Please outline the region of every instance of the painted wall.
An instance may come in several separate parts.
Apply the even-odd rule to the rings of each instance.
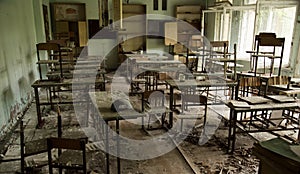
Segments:
[[[291,66],[294,72],[294,76],[298,77],[299,79],[300,75],[300,9],[298,4],[298,13],[296,17],[296,18],[295,33],[293,38],[292,49],[290,60],[291,64]]]
[[[16,116],[23,111],[31,97],[31,85],[37,77],[36,56],[36,28],[34,15],[33,2],[32,0],[1,0],[0,3],[0,49],[0,77],[1,81],[0,86],[0,136],[4,133],[15,120]],[[39,29],[43,29],[40,25]]]

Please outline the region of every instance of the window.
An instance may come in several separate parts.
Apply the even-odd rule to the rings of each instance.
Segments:
[[[271,4],[267,3],[263,3],[259,5],[257,21],[257,25],[256,34],[260,33],[261,32],[275,32],[277,37],[284,37],[285,39],[285,43],[283,61],[283,66],[288,65],[289,61],[290,52],[292,39],[293,36],[294,24],[296,13],[296,5],[290,4],[292,5],[277,3],[273,3]],[[279,62],[275,60],[275,66],[278,66]]]
[[[253,49],[254,40],[254,36],[262,32],[275,32],[277,37],[284,37],[285,41],[283,63],[283,67],[289,63],[289,59],[292,39],[293,35],[295,19],[297,11],[297,5],[298,1],[266,1],[248,0],[244,0],[244,6],[223,7],[223,9],[209,10],[204,11],[204,19],[206,19],[205,24],[209,23],[213,17],[215,20],[215,25],[213,31],[211,26],[205,26],[206,31],[202,31],[208,38],[212,38],[216,40],[228,40],[230,44],[230,51],[233,51],[233,44],[237,42],[237,58],[248,60],[250,55],[245,51]],[[263,60],[261,60],[258,67],[263,67]],[[278,65],[279,61],[275,61],[275,67]],[[269,63],[265,64],[269,66]],[[214,33],[210,32],[214,31]]]

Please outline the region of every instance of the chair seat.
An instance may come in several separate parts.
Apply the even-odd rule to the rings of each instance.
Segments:
[[[146,108],[147,113],[153,114],[168,113],[172,111],[167,107],[155,107],[154,109],[148,108]]]
[[[199,115],[198,113],[194,114],[182,114],[175,116],[179,119],[202,119],[204,115],[203,114]]]
[[[75,166],[80,166],[82,167],[83,165],[82,152],[71,150],[67,150],[63,151],[59,158],[53,161],[54,166],[55,165],[70,166],[74,167]]]
[[[64,131],[62,135],[63,138],[67,138],[80,139],[87,140],[88,138],[84,131]]]
[[[133,78],[132,83],[146,83],[146,79],[134,79]]]

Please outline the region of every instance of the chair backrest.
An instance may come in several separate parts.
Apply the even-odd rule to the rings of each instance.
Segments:
[[[261,87],[261,78],[257,76],[255,77],[242,77],[238,79],[238,83],[236,91],[236,97],[243,96],[241,97],[249,96],[249,94],[254,95],[260,95]]]
[[[57,43],[51,42],[47,42],[45,43],[40,43],[36,44],[37,50],[38,51],[42,50],[51,51],[60,51],[60,45]]]
[[[47,42],[45,43],[40,43],[36,44],[37,54],[37,58],[39,63],[40,60],[41,62],[40,51],[47,51],[47,59],[50,60],[56,59],[59,60],[60,72],[61,79],[63,77],[62,62],[62,58],[61,53],[60,44],[56,43]],[[38,63],[39,68],[40,79],[42,79],[42,74],[41,65],[42,64]]]
[[[78,139],[60,138],[59,137],[57,138],[52,137],[47,139],[47,143],[48,149],[59,148],[57,149],[62,149],[79,150],[85,150],[85,148],[84,147],[86,142],[84,140]]]
[[[260,50],[260,46],[265,46],[263,47],[270,46],[272,48],[273,46],[273,50],[270,51],[271,54],[275,54],[275,47],[282,47],[281,50],[282,52],[284,46],[285,38],[277,38],[275,33],[260,33],[260,34],[255,36],[255,42],[257,54],[258,54]]]
[[[49,40],[48,43],[54,43],[58,44],[62,47],[67,46],[67,39],[57,39],[53,40]]]
[[[273,76],[275,77],[271,77],[264,79],[262,79],[263,83],[263,85],[261,86],[263,86],[265,90],[265,94],[269,93],[273,93],[269,91],[268,88],[271,85],[287,85],[287,89],[291,88],[290,87],[291,79],[291,77],[287,76]]]
[[[21,120],[20,123],[20,148],[21,164],[20,162],[21,168],[21,172],[22,174],[25,173],[25,167],[29,167],[30,166],[25,166],[25,158],[31,156],[36,155],[47,152],[47,142],[46,138],[43,138],[34,140],[27,142],[26,143],[24,129],[25,128],[23,120]],[[39,166],[34,166],[37,167]]]
[[[57,138],[48,138],[47,141],[48,157],[49,173],[52,174],[53,172],[53,168],[59,168],[60,170],[65,169],[70,169],[83,170],[83,173],[86,173],[86,151],[85,147],[86,143],[84,140],[78,139]],[[80,153],[83,161],[78,162],[75,163],[77,164],[70,164],[70,161],[65,161],[61,158],[59,157],[63,157],[63,153],[67,151],[63,151],[60,155],[59,153],[57,159],[58,157],[57,163],[52,160],[52,149],[65,150],[74,150],[82,152]],[[78,164],[81,163],[82,162],[82,164]]]
[[[210,42],[211,52],[211,57],[221,57],[225,58],[227,57],[228,49],[229,42],[227,41],[212,41]]]
[[[163,90],[149,90],[144,92],[142,98],[142,109],[144,112],[145,108],[145,104],[151,108],[149,109],[156,109],[154,108],[164,107],[165,103],[165,99],[164,92]]]
[[[286,76],[276,76],[268,78],[268,85],[286,85],[290,84],[291,78],[292,77]]]

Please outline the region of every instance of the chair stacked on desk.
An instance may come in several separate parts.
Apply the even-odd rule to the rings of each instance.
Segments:
[[[62,63],[61,52],[60,45],[57,43],[38,43],[37,45],[36,43],[37,53],[37,57],[38,61],[37,61],[40,78],[41,81],[43,79],[42,66],[43,65],[47,65],[48,72],[49,70],[50,72],[49,73],[57,66],[59,65],[60,70],[59,74],[51,74],[50,79],[60,80],[63,78]],[[43,54],[47,57],[44,59],[42,59],[42,51],[46,52],[46,54]]]
[[[237,69],[236,55],[237,51],[236,50],[236,44],[234,44],[233,53],[228,52],[229,42],[227,41],[211,41],[210,44],[210,56],[207,60],[207,72],[212,73],[215,75],[218,75],[226,80],[236,80],[236,67]]]
[[[250,53],[250,60],[251,72],[253,72],[255,77],[258,72],[258,67],[260,63],[259,58],[263,58],[264,69],[263,73],[266,73],[266,59],[264,58],[268,58],[270,61],[270,65],[269,74],[270,76],[274,74],[274,70],[275,60],[279,58],[278,72],[277,76],[280,76],[281,72],[282,63],[284,48],[285,38],[277,38],[275,33],[259,33],[259,34],[255,36],[255,40],[254,49],[253,51],[247,51],[247,53]]]
[[[241,114],[239,121],[244,128],[248,128],[247,132],[248,131],[254,131],[250,129],[252,128],[258,129],[257,132],[261,131],[272,132],[272,130],[276,130],[283,129],[281,130],[294,129],[298,129],[297,124],[298,126],[299,120],[299,109],[292,108],[294,109],[285,109],[274,111],[271,109],[269,110],[265,109],[254,111],[249,112]],[[249,107],[254,106],[266,104],[273,101],[273,97],[285,97],[284,95],[282,96],[270,89],[272,85],[285,85],[289,86],[290,80],[291,78],[287,76],[263,77],[243,77],[239,78],[237,87],[236,92],[236,99],[238,100],[245,101],[249,103]],[[291,99],[291,107],[295,104]],[[282,105],[275,101],[274,104]],[[282,104],[286,102],[281,101]],[[277,112],[280,111],[281,113]]]

